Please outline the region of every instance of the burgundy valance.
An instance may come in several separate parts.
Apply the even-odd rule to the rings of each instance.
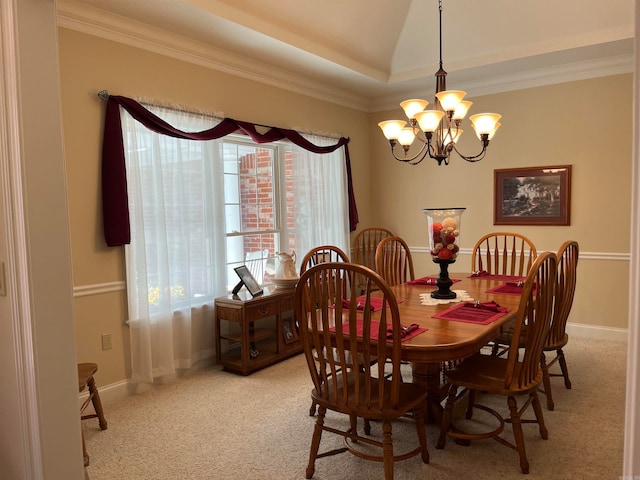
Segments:
[[[341,137],[335,145],[319,147],[308,141],[298,131],[273,127],[262,134],[257,131],[255,124],[226,118],[213,128],[199,132],[184,132],[172,126],[148,110],[138,102],[130,98],[119,96],[109,96],[107,102],[103,141],[102,164],[102,188],[104,233],[107,246],[119,246],[130,243],[130,220],[129,216],[124,148],[119,106],[123,107],[132,117],[154,132],[178,138],[196,140],[210,140],[220,138],[239,130],[247,134],[257,143],[266,143],[286,139],[306,150],[320,154],[332,152],[344,146],[347,174],[350,230],[354,231],[359,221],[352,183],[352,177],[348,145],[350,138]]]

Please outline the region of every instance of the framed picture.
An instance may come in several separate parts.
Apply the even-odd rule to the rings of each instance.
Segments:
[[[293,323],[292,324],[293,320],[285,320],[282,322],[283,334],[283,339],[286,345],[297,341],[297,332]]]
[[[253,297],[263,294],[263,290],[251,273],[247,267],[244,265],[234,268],[236,274],[240,277],[240,281],[233,290],[233,294],[236,295],[239,291],[243,284],[246,288]]]
[[[494,225],[570,225],[570,205],[571,165],[552,166],[506,169],[500,169],[494,170]]]

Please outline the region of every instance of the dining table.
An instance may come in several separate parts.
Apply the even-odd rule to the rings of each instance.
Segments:
[[[456,293],[456,298],[448,301],[432,299],[430,294],[436,287],[435,282],[437,275],[424,277],[391,287],[397,299],[401,325],[405,327],[419,328],[420,333],[403,339],[401,346],[401,359],[411,364],[412,382],[424,385],[428,393],[428,421],[440,423],[443,409],[441,403],[446,393],[446,386],[441,379],[443,366],[474,355],[495,338],[508,323],[514,321],[518,310],[524,277],[514,277],[503,275],[492,275],[481,272],[460,273],[452,272],[448,275],[453,282],[451,290]],[[476,320],[470,315],[455,315],[459,308],[482,308],[486,306],[496,309]]]

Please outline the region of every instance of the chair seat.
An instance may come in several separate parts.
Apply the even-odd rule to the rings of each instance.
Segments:
[[[545,351],[551,351],[556,350],[562,348],[567,345],[569,338],[568,334],[565,333],[563,337],[558,342],[546,344],[543,349]]]
[[[82,392],[87,386],[90,380],[98,370],[97,364],[93,363],[78,363],[78,376],[79,392]]]
[[[506,358],[487,355],[478,354],[445,373],[446,378],[451,382],[459,386],[475,390],[485,391],[489,393],[504,395],[518,395],[528,393],[537,389],[538,385],[542,379],[542,372],[539,371],[534,381],[525,388],[519,387],[517,383],[518,373],[522,367],[522,363],[516,363],[514,369],[513,380],[509,386],[505,386],[505,375],[508,360]]]
[[[427,392],[423,386],[412,383],[400,383],[400,401],[392,409],[389,395],[390,389],[390,382],[385,379],[371,378],[371,392],[367,395],[364,378],[360,377],[360,384],[357,389],[353,376],[348,374],[347,386],[347,395],[349,400],[343,408],[336,409],[335,405],[321,396],[316,389],[312,389],[312,399],[319,405],[323,405],[346,414],[354,414],[359,417],[375,420],[395,419],[400,417],[421,403],[426,402]],[[379,381],[384,381],[387,386],[384,390],[385,394],[383,398],[381,409],[378,408],[379,401],[378,386]],[[324,389],[329,398],[333,396],[335,382],[329,381]],[[337,386],[342,389],[343,375],[339,373],[336,377]]]

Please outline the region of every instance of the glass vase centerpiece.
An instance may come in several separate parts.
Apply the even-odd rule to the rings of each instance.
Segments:
[[[433,261],[439,265],[440,269],[439,277],[436,281],[437,288],[431,293],[431,297],[437,299],[455,299],[457,294],[450,289],[453,283],[449,277],[448,270],[448,265],[455,262],[459,251],[460,221],[462,214],[467,208],[427,208],[422,210],[427,218],[429,237],[430,254]]]

